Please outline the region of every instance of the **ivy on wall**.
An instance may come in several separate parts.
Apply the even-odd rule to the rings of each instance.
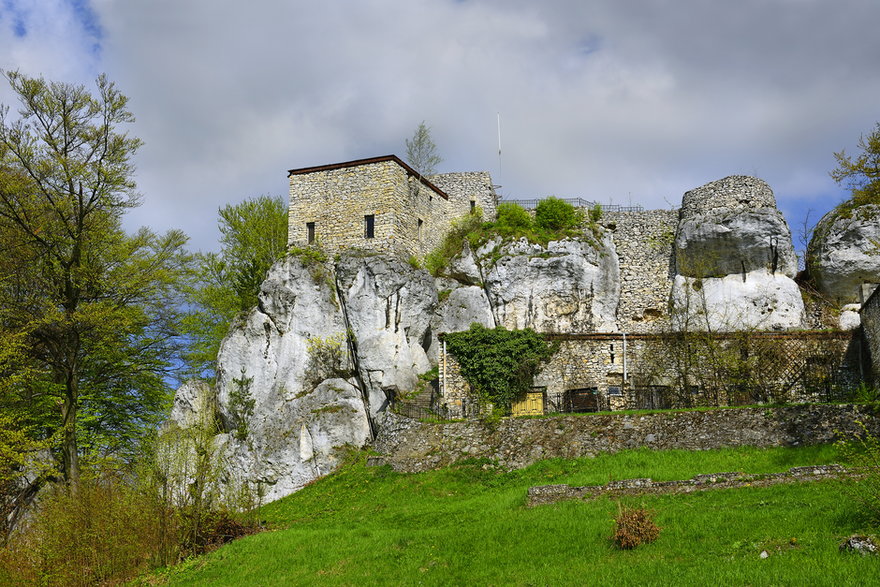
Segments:
[[[551,343],[532,329],[508,330],[503,327],[489,329],[475,323],[468,331],[445,334],[447,350],[455,356],[461,368],[461,372],[481,400],[490,402],[503,409],[509,409],[513,400],[530,389],[533,379],[542,364],[550,359],[558,349],[558,343]]]

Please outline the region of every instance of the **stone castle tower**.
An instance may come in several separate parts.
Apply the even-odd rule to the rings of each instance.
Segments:
[[[319,245],[331,255],[344,249],[359,249],[422,256],[439,246],[450,227],[452,221],[478,207],[483,211],[484,218],[494,219],[498,197],[487,172],[453,173],[423,176],[393,154],[392,155],[319,166],[295,169],[288,171],[290,186],[289,229],[288,245],[292,247]]]

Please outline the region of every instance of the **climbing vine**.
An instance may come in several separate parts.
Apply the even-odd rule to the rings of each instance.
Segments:
[[[503,327],[488,329],[478,324],[472,324],[469,331],[446,334],[447,349],[457,358],[462,374],[482,400],[490,402],[503,409],[509,409],[514,398],[528,390],[541,365],[552,357],[558,348],[558,343],[550,343],[541,335],[530,329],[518,330],[508,330]]]

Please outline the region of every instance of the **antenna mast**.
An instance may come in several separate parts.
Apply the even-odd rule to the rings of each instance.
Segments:
[[[503,185],[502,178],[502,151],[501,134],[500,111],[497,115],[497,123],[498,145],[499,173],[498,182],[501,185]]]

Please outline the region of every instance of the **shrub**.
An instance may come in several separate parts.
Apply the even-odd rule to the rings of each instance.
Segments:
[[[503,202],[498,205],[496,210],[497,219],[493,227],[501,234],[514,234],[523,231],[527,231],[533,229],[533,222],[531,217],[527,211],[519,205],[511,202]]]
[[[241,376],[238,378],[233,378],[233,387],[230,391],[229,405],[234,427],[233,433],[236,439],[241,440],[246,440],[249,433],[249,426],[248,422],[254,411],[255,405],[255,400],[252,395],[250,388],[253,382],[253,377],[247,377],[245,367],[241,367]]]
[[[551,196],[538,202],[535,211],[535,222],[536,226],[545,230],[556,231],[565,231],[575,229],[584,221],[584,213],[567,202],[559,198]]]
[[[844,461],[850,464],[850,468],[857,474],[843,479],[842,486],[844,493],[860,507],[861,513],[873,523],[880,523],[880,439],[868,431],[864,424],[860,423],[861,433],[835,443]]]
[[[4,574],[14,583],[48,585],[92,585],[122,582],[148,566],[159,534],[159,516],[139,494],[114,477],[82,481],[77,491],[73,493],[60,485],[47,491],[29,524],[3,554],[5,560],[0,560],[0,577]]]
[[[459,362],[462,374],[471,385],[481,400],[491,402],[498,407],[509,409],[514,398],[528,391],[541,364],[551,358],[557,349],[557,345],[551,344],[541,335],[530,329],[520,330],[508,330],[503,327],[488,329],[474,322],[468,331],[447,334],[445,339],[449,350]]]
[[[470,213],[452,221],[451,228],[440,245],[426,256],[424,266],[435,277],[439,276],[452,259],[462,251],[465,238],[470,234],[479,231],[482,225],[482,209],[478,207]]]
[[[633,549],[640,545],[654,542],[659,535],[661,528],[653,522],[654,513],[644,508],[627,508],[619,505],[618,515],[615,519],[615,529],[611,539],[618,548],[626,550]]]
[[[306,348],[308,355],[308,362],[305,372],[304,391],[314,390],[323,380],[334,378],[347,378],[351,376],[352,370],[348,355],[348,339],[346,333],[340,332],[325,338],[318,336],[309,337],[306,341]]]

